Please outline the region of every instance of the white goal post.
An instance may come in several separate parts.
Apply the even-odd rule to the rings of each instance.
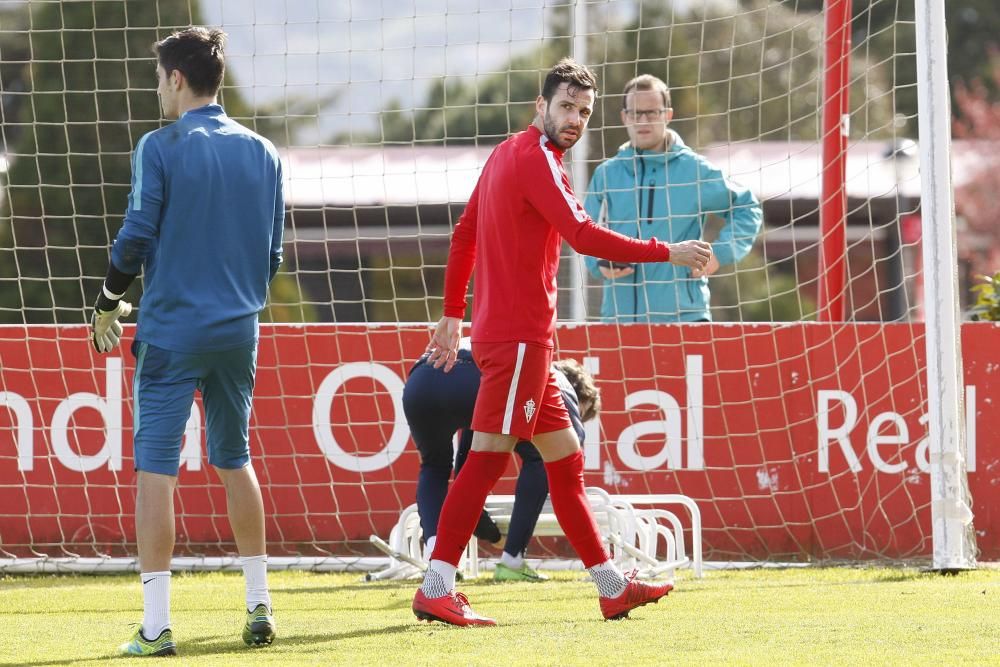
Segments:
[[[948,89],[947,42],[943,0],[916,0],[917,58],[921,163],[928,166],[922,172],[921,204],[925,243],[923,247],[926,299],[926,331],[929,419],[928,424],[932,459],[938,463],[931,467],[933,543],[933,567],[938,570],[957,570],[975,568],[976,552],[972,521],[973,517],[966,473],[967,450],[962,397],[962,351],[959,327],[960,313],[957,290],[954,210],[951,171],[951,118]]]

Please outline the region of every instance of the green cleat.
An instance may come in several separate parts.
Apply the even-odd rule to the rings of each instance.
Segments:
[[[130,641],[121,645],[118,650],[122,656],[173,656],[177,655],[176,645],[173,639],[171,630],[168,628],[163,630],[155,640],[147,640],[143,634],[139,625]]]
[[[541,574],[525,563],[518,569],[512,568],[502,563],[498,563],[494,571],[494,581],[515,581],[540,582],[548,580],[547,576]]]
[[[242,636],[244,641],[248,646],[255,647],[270,645],[274,640],[276,633],[273,615],[264,604],[258,604],[253,611],[248,611],[246,623],[243,629]]]

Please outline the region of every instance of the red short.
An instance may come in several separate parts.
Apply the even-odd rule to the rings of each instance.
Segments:
[[[525,440],[531,440],[534,433],[547,433],[573,427],[551,366],[552,349],[535,343],[512,342],[496,343],[473,343],[472,349],[474,359],[482,374],[471,426],[472,430],[486,433],[514,435]]]

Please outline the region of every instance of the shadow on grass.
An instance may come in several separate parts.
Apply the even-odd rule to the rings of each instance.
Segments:
[[[76,587],[89,587],[102,586],[109,581],[117,582],[125,580],[136,580],[137,575],[131,573],[94,575],[79,573],[19,573],[0,576],[0,592],[30,589],[37,590]]]
[[[359,605],[355,606],[347,605],[337,605],[337,612],[356,612],[360,613],[383,612],[399,611],[410,610],[412,602],[410,599],[400,601],[396,601],[382,606],[371,606]],[[318,609],[313,609],[312,613],[326,613],[326,610]]]
[[[278,592],[282,595],[313,594],[323,594],[341,592],[370,592],[374,590],[391,591],[405,591],[409,594],[415,593],[420,586],[422,580],[416,579],[410,580],[394,580],[363,582],[347,584],[332,583],[327,586],[302,586],[292,585],[284,586],[279,582],[271,587],[271,593]],[[498,585],[503,586],[509,582],[497,582],[492,579],[481,578],[473,580],[458,581],[461,588],[474,588],[479,586],[491,588]],[[555,583],[562,583],[560,580]],[[538,584],[528,584],[533,586]]]
[[[350,632],[279,636],[273,649],[267,647],[249,648],[238,639],[213,637],[196,637],[183,639],[178,644],[178,658],[217,655],[225,655],[246,654],[248,661],[257,654],[271,651],[285,653],[278,648],[288,646],[292,647],[311,646],[357,638],[379,636],[389,636],[412,631],[421,631],[420,626],[416,622],[378,628],[358,629]],[[115,662],[132,659],[132,657],[105,654],[88,656],[76,655],[71,658],[56,659],[51,661],[11,662],[0,662],[0,667],[21,667],[27,664],[43,667],[53,665],[64,665],[70,662],[81,661]]]
[[[344,632],[317,633],[305,635],[279,635],[274,648],[289,646],[293,647],[312,646],[358,638],[378,636],[389,636],[421,629],[415,622],[377,628],[367,628]],[[268,652],[269,648],[249,648],[237,640],[214,637],[194,637],[179,642],[178,653],[182,656],[195,656],[229,654],[246,650],[248,658],[259,652]]]
[[[928,571],[906,570],[896,571],[888,570],[872,573],[863,568],[837,568],[840,579],[820,579],[823,569],[803,569],[773,569],[777,573],[800,573],[805,576],[814,575],[809,579],[789,580],[778,577],[768,580],[759,578],[751,579],[726,580],[723,585],[730,590],[759,590],[809,588],[818,589],[854,587],[865,585],[871,585],[905,583],[918,583],[938,580],[944,576],[961,578],[962,574],[954,575]],[[685,594],[697,592],[706,593],[718,593],[718,588],[687,586],[682,582],[681,589]],[[773,570],[757,569],[757,573]],[[851,577],[852,573],[858,576]]]
[[[359,591],[370,592],[374,590],[392,591],[397,590],[406,590],[414,592],[421,585],[419,580],[411,581],[397,581],[344,584],[332,584],[328,586],[293,586],[285,587],[281,585],[271,586],[271,593],[277,592],[283,595],[312,594],[322,594]]]
[[[85,607],[73,607],[69,609],[64,607],[48,610],[26,610],[20,609],[0,610],[0,617],[7,616],[25,617],[36,616],[64,616],[70,611],[74,614],[91,614],[100,615],[130,613],[137,613],[141,616],[143,610],[141,602],[137,605],[130,607],[119,606],[95,607],[91,608]],[[191,611],[218,611],[215,607],[201,609],[194,609]],[[4,664],[0,663],[0,667]]]
[[[64,665],[69,664],[75,661],[97,660],[101,661],[110,659],[109,656],[96,656],[85,658],[78,657],[46,661],[16,662],[0,662],[0,667],[25,667],[29,665],[32,667],[40,667],[54,665]]]

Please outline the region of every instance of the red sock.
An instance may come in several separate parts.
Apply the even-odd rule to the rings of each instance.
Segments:
[[[601,541],[600,532],[586,496],[583,475],[584,458],[581,450],[560,460],[545,463],[552,505],[558,521],[564,533],[587,569],[605,562],[610,558]]]
[[[506,469],[510,459],[510,452],[486,452],[470,451],[467,459],[449,490],[440,514],[435,545],[432,556],[432,560],[440,560],[457,566],[463,551],[470,540],[485,505],[486,498]]]

